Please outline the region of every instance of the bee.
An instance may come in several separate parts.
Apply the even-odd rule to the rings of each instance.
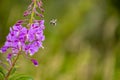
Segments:
[[[51,25],[56,26],[57,22],[56,24],[57,20],[58,19],[51,19],[50,22]]]

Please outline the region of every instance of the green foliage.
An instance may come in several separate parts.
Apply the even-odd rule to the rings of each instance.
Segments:
[[[0,79],[3,79],[5,75],[5,71],[3,67],[0,66]]]
[[[10,76],[9,80],[33,80],[33,78],[24,74],[15,74],[11,76]]]
[[[4,80],[4,77],[2,73],[0,73],[0,80]]]

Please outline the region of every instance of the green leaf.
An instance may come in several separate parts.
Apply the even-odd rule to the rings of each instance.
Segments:
[[[12,74],[14,75],[10,75],[9,80],[17,80],[15,79],[22,75],[23,74]]]
[[[2,73],[0,73],[0,80],[4,80],[4,77]]]
[[[22,76],[24,77],[20,77],[17,79],[15,80],[33,80],[33,78],[29,76]]]
[[[22,74],[12,74],[14,75],[10,76],[9,80],[33,80],[33,78],[29,76]]]
[[[5,69],[4,71],[3,67],[0,66],[0,74],[4,76],[5,76]]]

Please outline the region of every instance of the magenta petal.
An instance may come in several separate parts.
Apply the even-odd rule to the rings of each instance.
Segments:
[[[12,54],[10,52],[7,56],[7,61],[10,61],[12,57]]]
[[[0,51],[3,53],[5,53],[7,51],[8,47],[7,46],[3,46]]]
[[[36,66],[37,68],[38,64],[38,61],[34,59],[31,59],[31,60],[35,67]]]

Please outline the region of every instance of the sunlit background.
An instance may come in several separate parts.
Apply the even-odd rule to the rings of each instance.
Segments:
[[[46,37],[46,39],[43,44],[44,45],[44,49],[40,49],[33,57],[37,59],[39,61],[39,65],[38,67],[34,67],[34,65],[28,60],[25,57],[21,56],[17,64],[18,66],[18,71],[15,73],[19,73],[26,74],[31,76],[36,80],[120,80],[120,1],[118,0],[43,0],[45,11],[44,15],[45,17],[45,24],[46,28],[44,33]],[[23,14],[23,12],[28,8],[26,7],[30,4],[31,0],[0,0],[0,47],[1,45],[1,48],[5,41],[6,37],[6,36],[9,32],[9,28],[15,24],[17,20],[19,20],[24,19]],[[57,25],[55,26],[49,24],[51,19],[57,19]],[[0,54],[0,59],[1,59],[5,56],[1,54]]]

